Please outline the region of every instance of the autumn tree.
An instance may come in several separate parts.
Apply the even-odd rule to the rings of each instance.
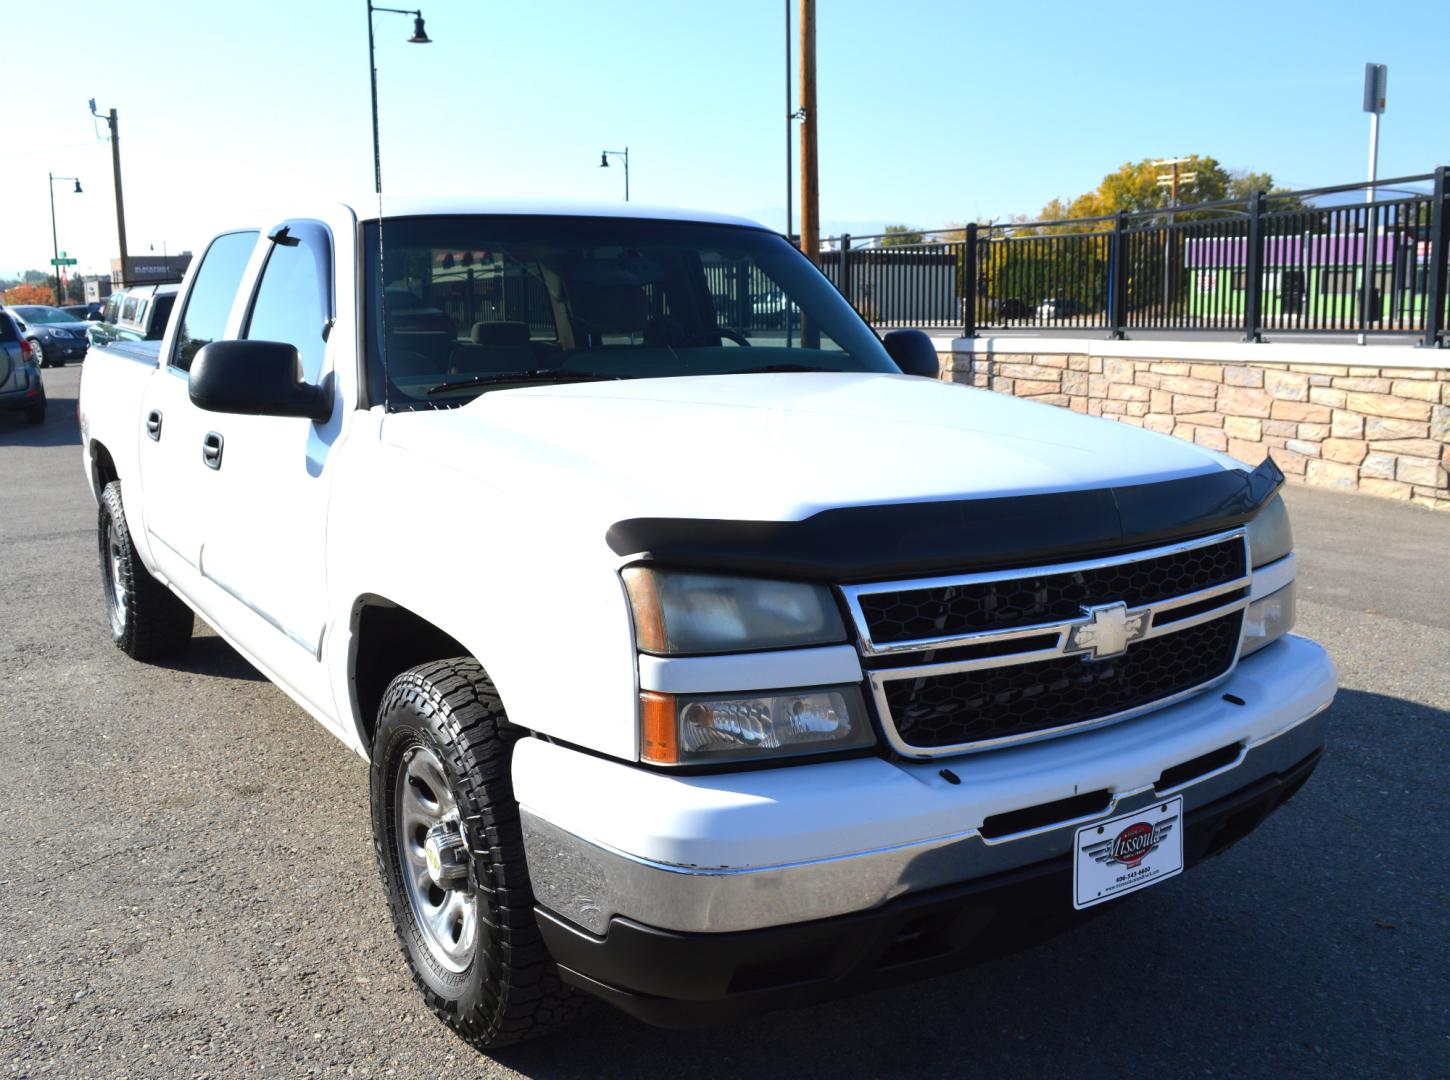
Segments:
[[[26,282],[18,285],[5,292],[3,301],[8,305],[51,305],[54,300],[54,293],[50,288]]]

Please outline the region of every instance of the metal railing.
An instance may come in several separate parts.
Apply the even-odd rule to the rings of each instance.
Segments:
[[[1149,334],[1210,334],[1254,339],[1309,334],[1413,337],[1429,348],[1447,344],[1450,306],[1447,284],[1450,217],[1446,166],[1431,173],[1380,181],[1366,202],[1367,184],[1353,184],[1088,218],[958,227],[921,233],[921,242],[899,243],[899,236],[835,237],[821,254],[821,268],[872,326],[958,329],[967,337],[983,332],[1099,332],[1110,338]]]

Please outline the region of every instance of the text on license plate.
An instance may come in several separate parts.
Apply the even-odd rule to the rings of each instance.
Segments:
[[[1135,812],[1085,826],[1077,831],[1074,849],[1074,908],[1081,909],[1121,896],[1180,874],[1183,869],[1183,800],[1180,796],[1152,804]]]

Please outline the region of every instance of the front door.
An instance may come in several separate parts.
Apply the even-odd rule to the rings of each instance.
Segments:
[[[327,608],[325,551],[329,473],[327,466],[345,415],[337,402],[330,419],[321,425],[304,418],[207,413],[209,427],[222,439],[222,456],[202,546],[201,569],[205,578],[244,605],[258,621],[244,635],[244,642],[291,686],[327,714],[331,712],[330,691],[321,659]],[[332,244],[327,227],[315,221],[290,221],[272,231],[263,267],[238,336],[244,339],[287,342],[297,348],[300,380],[317,386],[332,368],[326,342],[333,319]]]

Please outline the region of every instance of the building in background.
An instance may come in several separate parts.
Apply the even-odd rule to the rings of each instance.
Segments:
[[[101,275],[84,280],[84,302],[88,304],[103,303],[110,295],[112,291],[111,278],[107,275]]]
[[[180,282],[192,258],[192,253],[188,251],[174,256],[140,255],[127,257],[124,267],[120,259],[111,259],[111,279],[116,288],[143,284],[174,283]]]

